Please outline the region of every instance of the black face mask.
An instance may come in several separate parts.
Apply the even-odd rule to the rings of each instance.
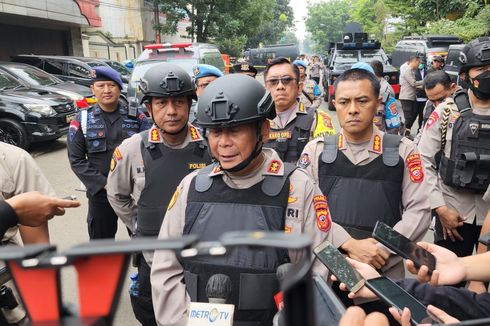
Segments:
[[[476,97],[477,98],[481,100],[490,100],[490,71],[487,71],[483,73],[472,79],[470,79],[470,88],[473,92],[473,93]]]

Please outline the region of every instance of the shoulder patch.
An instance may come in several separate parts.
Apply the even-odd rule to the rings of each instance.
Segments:
[[[374,137],[373,144],[373,151],[377,152],[381,152],[381,137],[379,135],[375,135]]]
[[[427,121],[426,126],[427,129],[431,127],[437,120],[438,122],[439,117],[438,113],[435,111],[433,111],[429,117]]]
[[[406,162],[407,168],[408,169],[411,181],[416,183],[420,183],[422,182],[424,178],[424,174],[420,157],[420,154],[416,153],[410,155],[406,158]]]
[[[189,129],[191,140],[196,141],[196,140],[200,140],[201,138],[199,134],[199,133],[195,127],[191,126],[189,126]]]
[[[117,163],[114,157],[111,158],[110,167],[110,171],[113,172],[115,170]]]
[[[343,146],[343,134],[341,133],[339,133],[338,140],[338,147],[340,150]]]
[[[160,133],[157,128],[153,127],[152,127],[149,133],[149,138],[150,142],[155,142],[153,143],[162,142],[161,136]]]
[[[179,193],[179,188],[177,187],[171,199],[167,208],[167,212],[168,211],[174,206],[176,202],[180,192]]]
[[[119,147],[115,147],[117,148],[115,149],[113,155],[114,153],[113,157],[117,160],[121,160],[123,158],[122,154],[119,149]]]
[[[297,163],[297,166],[304,169],[308,167],[309,166],[311,162],[308,154],[306,153],[304,153],[300,158]]]
[[[329,210],[326,196],[322,195],[316,195],[313,199],[313,203],[315,211],[316,219],[316,223],[319,230],[323,232],[327,232],[331,229],[332,223],[331,218],[329,214]]]
[[[277,160],[273,160],[269,166],[267,171],[268,173],[272,173],[277,174],[279,171],[282,165],[282,163],[281,162]]]

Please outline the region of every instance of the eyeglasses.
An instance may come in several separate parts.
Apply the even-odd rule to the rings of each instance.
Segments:
[[[290,85],[291,81],[295,80],[296,81],[298,79],[287,76],[286,77],[274,78],[267,80],[266,79],[266,84],[271,87],[274,87],[278,85],[280,81],[284,86]]]

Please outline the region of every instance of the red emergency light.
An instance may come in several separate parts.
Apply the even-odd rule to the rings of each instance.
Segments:
[[[152,44],[144,46],[144,49],[153,50],[165,49],[174,48],[184,48],[188,47],[192,45],[192,43],[178,43],[174,44],[168,43],[164,43],[166,44]]]

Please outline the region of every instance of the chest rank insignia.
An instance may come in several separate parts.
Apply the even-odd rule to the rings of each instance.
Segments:
[[[150,141],[153,142],[160,142],[161,140],[161,136],[157,129],[156,128],[152,128],[150,132]]]
[[[279,171],[282,165],[280,161],[274,160],[273,160],[270,165],[267,171],[267,172],[277,174]]]
[[[379,135],[375,135],[373,142],[373,151],[374,151],[379,153],[381,150],[381,137]]]
[[[189,127],[189,129],[191,140],[196,141],[194,140],[199,140],[200,138],[200,137],[196,128],[194,127]]]

